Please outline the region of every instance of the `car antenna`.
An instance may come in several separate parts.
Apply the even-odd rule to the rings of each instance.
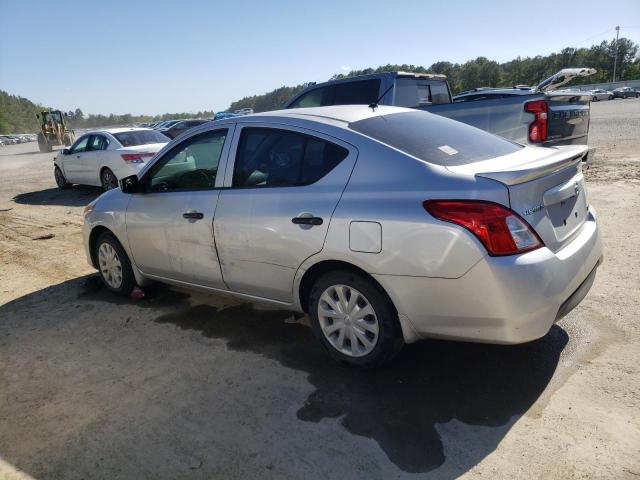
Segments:
[[[378,104],[384,97],[393,87],[393,83],[392,85],[390,85],[378,99],[374,102],[368,105],[370,106],[367,106],[373,110],[378,107]]]

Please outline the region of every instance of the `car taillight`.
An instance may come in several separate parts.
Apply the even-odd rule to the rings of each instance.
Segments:
[[[548,115],[548,106],[546,100],[538,100],[525,103],[524,108],[526,112],[535,114],[535,119],[529,126],[529,140],[533,142],[540,142],[545,141],[547,137]]]
[[[430,200],[423,202],[424,208],[435,218],[462,226],[474,234],[485,247],[490,255],[494,256],[513,255],[533,250],[544,246],[543,242],[528,224],[521,217],[511,210],[501,205],[492,202],[475,200]]]
[[[152,152],[138,152],[140,153],[121,154],[122,159],[126,162],[129,163],[141,163],[145,160],[142,159],[149,157],[151,157],[155,154]]]

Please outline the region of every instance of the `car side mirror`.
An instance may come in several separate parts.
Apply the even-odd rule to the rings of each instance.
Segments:
[[[62,154],[64,155],[68,155],[72,152],[71,151],[69,148],[65,148],[62,150]]]
[[[120,188],[123,193],[139,193],[141,188],[141,184],[137,175],[131,175],[120,180]]]

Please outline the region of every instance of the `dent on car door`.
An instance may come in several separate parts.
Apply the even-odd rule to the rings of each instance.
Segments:
[[[230,157],[225,183],[226,188],[221,191],[214,223],[215,236],[225,284],[234,291],[285,302],[292,301],[293,279],[296,271],[305,259],[321,250],[333,212],[347,183],[357,157],[357,151],[354,147],[314,132],[291,128],[287,129],[245,125],[236,135],[234,142],[235,160],[233,165]]]
[[[134,263],[143,273],[161,278],[217,288],[224,288],[213,233],[213,223],[219,192],[222,185],[224,168],[229,149],[231,128],[222,128],[196,135],[181,142],[161,157],[146,171],[141,180],[143,192],[132,194],[127,208],[126,219],[127,236]]]

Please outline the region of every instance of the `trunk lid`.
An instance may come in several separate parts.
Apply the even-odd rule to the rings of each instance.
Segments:
[[[588,215],[588,206],[582,169],[582,158],[587,152],[587,146],[564,146],[552,148],[526,147],[515,153],[485,161],[453,167],[446,167],[451,171],[490,179],[500,182],[509,190],[509,207],[530,224],[548,248],[555,252],[567,244],[578,234]]]

